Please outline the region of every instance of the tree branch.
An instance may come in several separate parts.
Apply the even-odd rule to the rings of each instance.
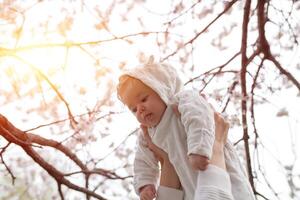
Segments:
[[[134,33],[121,36],[117,36],[110,38],[102,40],[89,41],[85,42],[73,42],[67,41],[63,43],[49,43],[41,44],[31,45],[20,47],[18,47],[14,49],[2,47],[0,47],[0,57],[5,56],[10,56],[14,55],[18,52],[26,51],[34,49],[50,48],[59,47],[67,48],[84,46],[89,45],[98,45],[102,43],[110,42],[116,40],[121,40],[132,37],[140,36],[144,36],[152,34],[164,34],[167,32],[163,31],[146,31],[144,32]],[[173,33],[169,33],[167,34],[171,34]]]
[[[257,6],[258,10],[257,14],[258,16],[257,21],[258,19],[259,40],[259,47],[264,55],[266,59],[270,60],[277,68],[280,72],[282,74],[286,76],[297,88],[300,92],[300,84],[297,80],[292,74],[282,67],[280,63],[275,58],[272,54],[270,48],[270,46],[266,38],[265,33],[265,26],[267,19],[266,21],[265,8],[264,8],[266,1],[264,0],[259,0]]]
[[[241,85],[242,98],[241,100],[242,116],[243,136],[245,151],[247,167],[248,174],[250,183],[253,190],[254,192],[255,190],[253,176],[252,171],[250,154],[249,143],[248,125],[247,120],[247,98],[246,76],[248,63],[248,59],[246,54],[247,52],[247,43],[248,25],[251,6],[251,0],[246,0],[244,8],[244,12],[242,29],[242,33],[241,54],[241,69],[240,73]]]
[[[67,109],[71,127],[75,129],[77,126],[78,122],[75,120],[68,102],[67,101],[52,82],[44,73],[32,64],[28,62],[22,58],[18,56],[15,55],[14,57],[15,57],[19,60],[27,65],[39,74],[50,86],[65,105]]]
[[[15,180],[16,178],[11,170],[5,162],[3,158],[3,154],[8,147],[11,143],[9,142],[8,141],[7,145],[1,148],[2,149],[0,153],[1,160],[4,165],[6,169],[10,175],[12,179],[12,183],[14,186]]]
[[[181,46],[177,47],[177,49],[175,50],[170,54],[165,57],[161,60],[162,62],[166,60],[170,57],[173,56],[179,52],[179,50],[189,44],[191,44],[202,34],[207,31],[210,26],[216,21],[225,13],[233,6],[233,4],[237,2],[237,0],[232,0],[232,1],[228,3],[224,10],[215,17],[206,27],[199,32],[192,38],[190,40],[186,42]]]
[[[205,76],[211,74],[221,73],[222,69],[226,66],[237,57],[240,53],[240,51],[235,54],[227,61],[223,64],[219,66],[213,68],[207,71],[202,74],[191,79],[185,83],[183,84],[185,85],[190,84],[188,83],[192,82],[197,79],[203,76]],[[217,72],[212,72],[216,70],[217,70]]]
[[[30,134],[26,134],[12,125],[4,116],[0,114],[0,135],[2,135],[6,140],[19,146],[38,164],[45,170],[56,180],[58,184],[62,184],[70,188],[71,189],[84,193],[101,200],[106,200],[102,196],[94,192],[87,189],[74,184],[65,178],[63,173],[59,171],[54,167],[45,161],[32,147],[32,146],[26,143],[30,143],[32,138]],[[72,160],[74,160],[74,156],[73,154]],[[11,137],[11,135],[13,135],[16,137]],[[18,137],[18,140],[14,139]],[[21,141],[25,141],[25,143],[23,142],[19,142]]]

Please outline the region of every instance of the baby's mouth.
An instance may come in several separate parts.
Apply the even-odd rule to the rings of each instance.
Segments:
[[[144,118],[147,122],[148,121],[152,119],[152,113],[149,113],[145,115]]]

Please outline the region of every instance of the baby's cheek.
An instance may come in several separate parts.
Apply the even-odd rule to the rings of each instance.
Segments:
[[[141,117],[142,116],[136,115],[136,120],[137,118],[138,122],[142,123],[143,121]]]

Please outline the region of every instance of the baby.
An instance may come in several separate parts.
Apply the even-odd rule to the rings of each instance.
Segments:
[[[182,83],[177,74],[174,68],[164,64],[156,64],[151,62],[141,66],[137,67],[126,72],[120,77],[120,81],[118,87],[118,95],[120,99],[131,111],[140,123],[142,128],[147,130],[152,139],[153,143],[166,152],[179,177],[184,194],[184,199],[190,200],[194,199],[194,194],[197,189],[198,170],[205,170],[211,158],[214,140],[214,113],[207,102],[200,96],[197,91],[182,90]],[[146,146],[143,134],[139,134],[138,145],[134,165],[134,185],[137,193],[141,195],[148,192],[156,189],[159,177],[159,167],[158,162],[154,155]],[[233,198],[237,199],[252,200],[254,196],[247,178],[246,174],[232,145],[228,142],[225,146],[225,159],[226,165],[230,178]],[[178,110],[180,114],[180,118],[177,117],[172,108],[173,103],[178,105]]]

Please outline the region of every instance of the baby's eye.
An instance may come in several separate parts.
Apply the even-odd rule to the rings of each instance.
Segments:
[[[134,113],[136,113],[137,109],[135,108],[134,108],[130,110]]]
[[[148,96],[145,96],[144,99],[143,97],[141,101],[144,102],[147,100]]]

